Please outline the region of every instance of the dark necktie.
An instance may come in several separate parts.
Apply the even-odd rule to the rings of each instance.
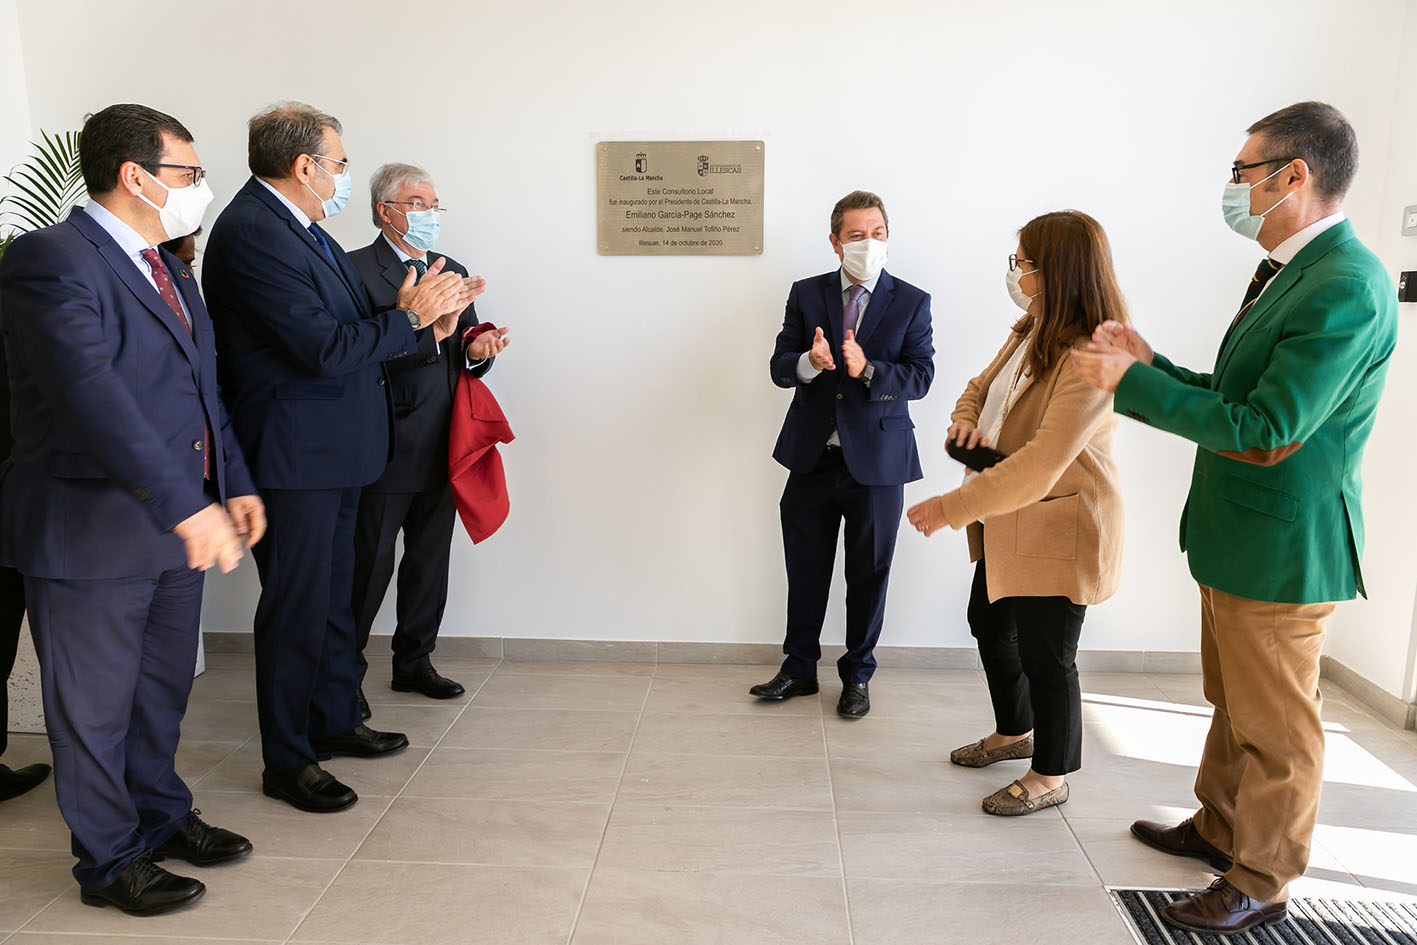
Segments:
[[[148,264],[160,295],[171,309],[191,337],[192,327],[184,312],[169,271],[161,259],[156,249],[147,248],[140,251],[141,256]],[[202,445],[204,478],[210,479],[211,471],[211,427],[207,424]]]
[[[424,260],[414,258],[410,258],[406,264],[414,267],[416,271],[418,281],[426,274],[427,266]]]
[[[863,285],[858,284],[850,287],[848,291],[848,300],[843,313],[843,341],[848,331],[854,332],[860,315],[860,306],[862,298],[866,291]]]
[[[1269,257],[1265,257],[1258,266],[1250,284],[1247,288],[1240,308],[1227,331],[1227,335],[1235,329],[1253,306],[1267,283],[1283,268],[1283,264],[1276,261]]]
[[[327,258],[333,264],[335,264],[335,260],[326,239],[323,234],[313,222],[308,228],[310,232],[314,237]]]

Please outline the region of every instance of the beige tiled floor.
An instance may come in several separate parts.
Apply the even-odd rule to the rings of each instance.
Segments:
[[[248,657],[211,653],[209,673],[197,681],[179,760],[207,820],[248,834],[257,849],[248,860],[198,872],[210,890],[199,906],[167,916],[141,920],[81,905],[69,872],[68,837],[48,788],[0,805],[0,942],[46,945],[135,942],[604,945],[1006,943],[1022,928],[1047,928],[1050,944],[1125,945],[1130,939],[1103,886],[1200,886],[1212,878],[1198,863],[1158,855],[1130,838],[1126,827],[1133,818],[1179,819],[1192,808],[1191,780],[1209,716],[1196,676],[1085,674],[1085,768],[1071,777],[1072,798],[1066,806],[1012,821],[984,815],[978,800],[1025,770],[1021,762],[975,771],[948,765],[947,752],[992,728],[984,682],[976,671],[881,670],[872,686],[872,715],[851,723],[833,714],[838,687],[828,682],[820,698],[760,705],[745,688],[771,675],[772,667],[640,663],[444,661],[438,667],[470,688],[461,700],[433,702],[387,689],[388,662],[374,664],[368,689],[378,727],[407,731],[414,748],[375,762],[337,759],[327,766],[362,793],[354,809],[334,815],[302,814],[259,794],[260,759]],[[1328,776],[1310,870],[1295,892],[1344,897],[1417,896],[1417,734],[1395,730],[1327,686]],[[48,758],[44,739],[20,735],[4,760],[17,765]]]

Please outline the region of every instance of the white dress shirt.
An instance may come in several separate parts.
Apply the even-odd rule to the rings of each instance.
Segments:
[[[312,223],[311,219],[296,205],[263,178],[257,177],[256,180],[276,197],[292,214],[296,220],[304,229],[308,230]]]

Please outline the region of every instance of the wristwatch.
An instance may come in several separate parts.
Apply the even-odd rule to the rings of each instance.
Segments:
[[[860,378],[865,385],[869,387],[874,376],[875,370],[872,362],[868,361],[862,371]]]
[[[408,317],[410,325],[415,331],[421,328],[421,319],[418,313],[411,309],[402,309]]]

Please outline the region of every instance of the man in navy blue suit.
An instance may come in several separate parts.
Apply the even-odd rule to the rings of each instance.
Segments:
[[[263,511],[218,397],[212,326],[189,269],[156,245],[195,228],[211,198],[190,134],[175,118],[139,105],[113,105],[92,116],[83,127],[79,160],[91,201],[62,223],[18,237],[0,263],[0,321],[10,373],[14,445],[0,485],[0,563],[20,571],[41,672],[42,692],[60,810],[69,826],[83,902],[148,916],[200,899],[205,885],[155,866],[152,861],[174,856],[202,866],[249,854],[248,840],[202,822],[173,763],[196,661],[204,570],[214,566],[230,571],[241,556],[241,535],[254,547],[265,527]]]
[[[773,680],[750,688],[750,693],[768,701],[818,693],[817,664],[838,538],[845,522],[846,652],[837,663],[843,689],[837,712],[848,718],[861,718],[870,710],[868,684],[876,664],[872,653],[881,633],[888,580],[903,504],[903,484],[923,477],[907,403],[925,397],[934,375],[930,295],[884,271],[889,225],[882,201],[874,194],[858,190],[839,200],[832,211],[830,242],[842,263],[840,269],[794,283],[770,365],[773,383],[795,391],[773,457],[791,471],[780,504],[788,583],[788,606],[783,665]]]
[[[258,710],[264,759],[263,792],[301,810],[332,813],[355,804],[358,795],[317,763],[334,755],[379,756],[407,747],[405,735],[376,731],[363,724],[357,700],[356,635],[351,610],[355,516],[361,488],[378,478],[389,460],[393,411],[382,363],[418,352],[416,330],[427,325],[439,341],[451,334],[472,288],[457,274],[436,272],[416,283],[411,273],[393,310],[372,313],[361,278],[339,245],[317,224],[345,207],[352,189],[339,121],[304,104],[286,102],[255,116],[249,124],[248,162],[253,175],[212,226],[204,259],[204,283],[218,339],[223,396],[269,516],[269,536],[254,552],[262,587],[254,622]]]

